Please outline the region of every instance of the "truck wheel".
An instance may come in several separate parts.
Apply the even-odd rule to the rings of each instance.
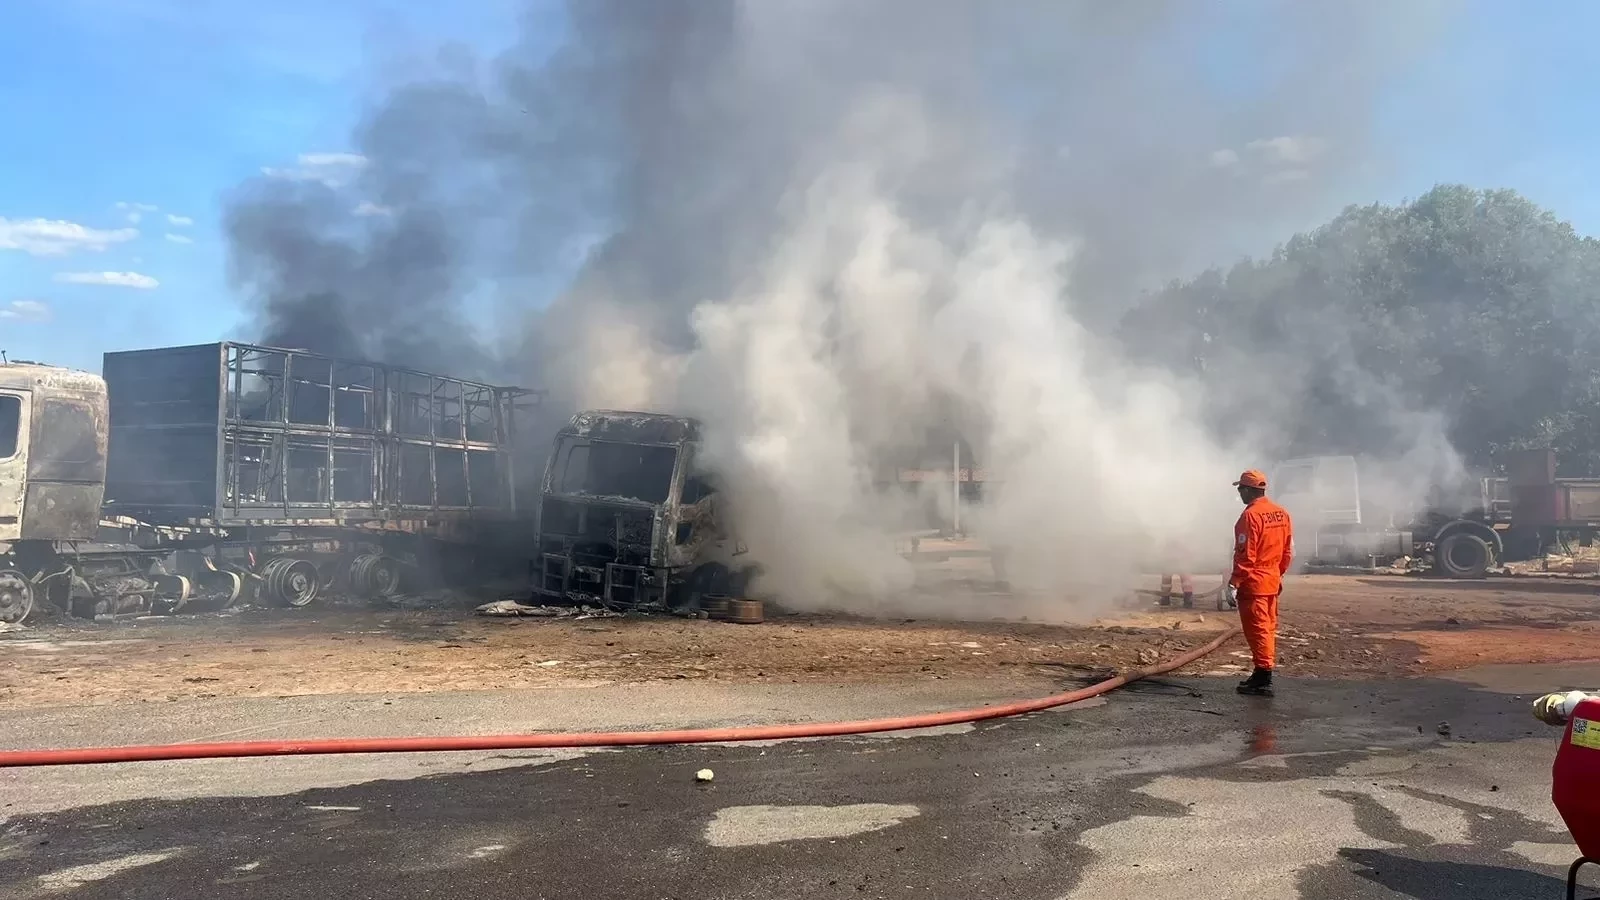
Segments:
[[[1458,532],[1443,539],[1435,548],[1435,570],[1438,574],[1458,578],[1484,578],[1494,555],[1488,543],[1476,535],[1464,532]]]
[[[28,616],[32,609],[34,598],[33,585],[18,569],[0,569],[0,623],[11,624],[19,624]]]
[[[267,595],[277,603],[294,608],[306,607],[316,598],[320,587],[320,579],[315,565],[309,561],[290,557],[279,557],[269,562],[261,572]]]
[[[352,589],[357,595],[365,599],[388,597],[398,593],[401,576],[398,566],[393,559],[377,554],[366,554],[357,557],[351,561],[349,568],[349,582]]]

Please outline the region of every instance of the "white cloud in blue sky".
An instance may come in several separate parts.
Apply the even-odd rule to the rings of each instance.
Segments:
[[[160,286],[160,282],[151,276],[134,272],[70,272],[58,273],[55,277],[56,281],[63,284],[135,288],[142,290],[152,290]]]
[[[26,299],[18,299],[0,305],[0,321],[24,323],[41,323],[51,321],[51,311],[48,305],[41,301]]]
[[[10,220],[0,216],[0,250],[15,250],[37,257],[65,256],[79,251],[104,251],[115,245],[131,241],[139,236],[139,230],[131,228],[99,229],[68,221],[43,219]]]

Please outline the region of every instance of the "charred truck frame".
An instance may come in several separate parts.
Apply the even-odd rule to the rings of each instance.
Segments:
[[[699,465],[701,424],[695,419],[637,412],[593,410],[579,413],[557,433],[543,478],[536,597],[555,602],[596,602],[611,608],[695,610],[701,596],[714,593],[741,595],[752,572],[734,559],[743,553],[719,509],[720,493],[715,479]]]
[[[329,588],[369,597],[395,593],[408,575],[465,569],[476,557],[526,560],[533,522],[517,501],[514,444],[520,410],[539,402],[539,393],[300,351],[227,342],[104,354],[103,377],[38,365],[0,365],[0,620],[19,621],[38,593],[82,616],[177,610],[202,599],[211,606],[228,606],[246,592],[288,606],[305,606]]]

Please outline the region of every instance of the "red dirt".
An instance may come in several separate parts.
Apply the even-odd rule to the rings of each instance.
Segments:
[[[188,699],[194,697],[457,690],[685,679],[845,682],[895,678],[1000,677],[1126,667],[1195,646],[1236,620],[1232,611],[1157,609],[1146,597],[1095,625],[981,624],[772,615],[766,625],[748,626],[661,617],[589,619],[489,619],[460,610],[397,611],[333,610],[267,611],[102,625],[71,623],[35,627],[0,639],[0,705],[19,707]],[[1403,577],[1305,576],[1291,578],[1282,602],[1280,665],[1286,675],[1393,678],[1485,664],[1600,659],[1600,583],[1525,578],[1448,582]],[[1200,671],[1235,672],[1249,663],[1242,644],[1209,658]],[[1202,591],[1219,579],[1200,577]]]

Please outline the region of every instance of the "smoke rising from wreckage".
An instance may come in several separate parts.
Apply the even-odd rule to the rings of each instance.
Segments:
[[[1234,504],[1225,476],[1283,453],[1287,424],[1317,416],[1326,373],[1229,369],[1232,384],[1200,383],[1187,359],[1144,361],[1113,333],[1139,289],[1303,223],[1354,173],[1383,161],[1366,133],[1386,80],[1408,67],[1442,15],[1431,4],[1250,7],[1260,28],[1235,29],[1183,4],[880,2],[762,3],[604,0],[560,5],[562,44],[548,50],[549,4],[532,4],[523,40],[489,66],[455,56],[384,97],[355,137],[366,163],[349,187],[266,179],[243,186],[228,208],[233,270],[272,341],[410,366],[473,360],[485,379],[550,389],[537,431],[548,438],[581,409],[647,409],[700,420],[704,463],[718,472],[762,586],[803,607],[833,595],[882,596],[908,587],[912,570],[888,539],[917,507],[948,495],[888,496],[874,486],[880,465],[944,458],[951,433],[993,477],[992,490],[961,519],[1009,550],[1009,578],[1020,587],[1104,599],[1124,589],[1151,547],[1177,542],[1220,560]],[[1388,425],[1373,470],[1390,461],[1396,493],[1412,492],[1415,471],[1451,474],[1460,467],[1436,418],[1415,416],[1405,398],[1369,390],[1361,412]],[[1193,74],[1212,70],[1207,41],[1217,27],[1258,48],[1272,70],[1248,91]],[[1285,354],[1325,344],[1360,324],[1328,319],[1312,333],[1283,336]],[[548,304],[528,297],[531,287],[565,282]],[[1365,385],[1351,358],[1331,382]],[[1248,396],[1250,417],[1215,418]],[[1131,342],[1157,337],[1163,323],[1146,321]],[[390,214],[355,216],[362,203]]]

